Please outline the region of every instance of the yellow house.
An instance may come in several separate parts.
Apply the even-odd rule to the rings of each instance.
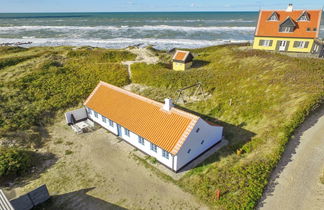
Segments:
[[[257,49],[275,51],[302,52],[308,53],[312,51],[315,46],[314,41],[318,38],[320,29],[320,23],[322,12],[322,10],[293,10],[292,4],[290,4],[286,10],[262,10],[260,11],[253,44],[253,49]]]
[[[192,66],[193,56],[190,51],[183,51],[177,50],[173,57],[173,70],[179,71],[183,71],[190,68]]]

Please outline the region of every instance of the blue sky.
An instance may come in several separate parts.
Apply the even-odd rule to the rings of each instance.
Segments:
[[[269,1],[255,0],[228,0],[224,1],[214,0],[0,0],[0,13],[11,12],[112,12],[143,11],[256,11],[260,8],[267,9],[285,9],[288,3],[294,3],[295,8],[308,9],[315,9],[322,8],[324,4],[323,0],[300,0],[296,1],[286,0],[273,0]]]

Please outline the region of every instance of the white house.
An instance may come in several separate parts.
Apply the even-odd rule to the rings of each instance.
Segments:
[[[85,102],[84,104],[89,118],[143,152],[155,158],[161,163],[173,170],[177,171],[183,167],[191,161],[222,140],[222,135],[223,127],[209,123],[197,116],[173,107],[171,99],[166,99],[164,104],[144,97],[118,87],[108,84],[104,82],[100,82]]]

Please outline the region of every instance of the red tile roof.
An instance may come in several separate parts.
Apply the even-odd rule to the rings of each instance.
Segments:
[[[163,104],[136,94],[115,86],[102,82],[101,81],[85,102],[84,105],[92,109],[115,122],[146,139],[172,154],[176,154],[195,125],[199,117],[173,107],[169,112],[162,109]]]
[[[295,10],[290,12],[283,10],[276,10],[278,11],[270,10],[261,10],[259,14],[258,24],[256,29],[255,36],[260,36],[281,37],[285,37],[308,38],[317,38],[319,34],[320,29],[320,25],[322,10]],[[289,16],[292,19],[296,25],[295,31],[291,32],[279,32],[279,28],[280,24],[284,22]],[[308,21],[296,21],[305,11],[309,14],[310,20]],[[268,19],[272,14],[275,11],[278,15],[279,21],[269,21]],[[308,27],[311,31],[306,31]],[[316,28],[316,31],[313,29]]]

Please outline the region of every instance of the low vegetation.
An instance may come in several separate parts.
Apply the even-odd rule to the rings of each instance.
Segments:
[[[324,169],[320,178],[320,181],[323,185],[324,184]]]
[[[13,48],[5,47],[0,49],[0,142],[2,144],[28,148],[41,146],[43,137],[47,137],[45,126],[52,122],[53,117],[58,112],[83,102],[100,80],[108,82],[118,86],[122,86],[130,83],[126,67],[119,63],[126,59],[134,59],[135,55],[122,50],[110,50],[86,48],[74,49],[70,47],[48,48]],[[8,159],[9,162],[1,162],[0,177],[3,175],[20,174],[28,167],[26,154],[19,150],[9,150],[12,155],[12,161],[4,152],[1,161]],[[66,155],[71,154],[71,151],[66,151]],[[60,143],[59,139],[56,143]]]
[[[0,94],[0,136],[11,137],[17,138],[16,131],[24,131],[27,136],[31,133],[36,133],[30,131],[32,126],[42,126],[50,122],[54,114],[58,111],[78,104],[84,101],[85,97],[91,92],[100,80],[102,80],[120,86],[125,85],[129,83],[128,74],[125,66],[121,65],[120,61],[135,56],[125,51],[119,51],[95,49],[85,49],[73,50],[68,48],[60,51],[54,51],[43,59],[37,67],[33,66],[25,70],[30,72],[20,77],[15,74],[16,80],[8,82],[4,81]],[[25,134],[22,138],[26,139]]]
[[[32,154],[29,152],[24,150],[13,148],[6,148],[2,147],[4,148],[0,148],[0,180],[4,177],[10,177],[8,176],[15,177],[21,175],[25,173],[30,170],[30,168],[32,165]]]
[[[194,169],[184,176],[177,184],[214,206],[223,209],[253,209],[262,194],[270,173],[280,158],[286,144],[293,132],[315,106],[320,103],[324,95],[324,60],[304,58],[294,58],[283,55],[246,49],[235,46],[219,46],[193,50],[196,55],[194,66],[191,70],[183,72],[176,72],[167,68],[167,64],[148,65],[144,64],[135,64],[132,68],[132,82],[148,86],[151,86],[140,93],[162,102],[161,95],[176,98],[176,90],[198,82],[202,82],[204,91],[211,95],[207,100],[198,102],[189,102],[180,108],[187,109],[197,113],[210,120],[214,120],[224,126],[225,138],[230,141],[230,145],[205,161],[201,166]],[[215,193],[219,189],[221,193],[221,200],[216,200]],[[194,93],[189,91],[188,95]]]
[[[223,126],[225,138],[229,141],[229,145],[213,155],[202,164],[191,171],[178,181],[172,181],[214,207],[221,209],[253,209],[260,198],[267,183],[270,173],[279,160],[287,142],[294,131],[314,107],[322,102],[324,94],[324,60],[305,58],[294,58],[283,55],[251,50],[234,46],[219,46],[193,50],[195,61],[192,69],[184,72],[176,72],[169,69],[170,65],[167,61],[170,56],[164,53],[153,49],[163,62],[154,65],[136,64],[132,65],[132,82],[147,87],[136,91],[141,94],[160,101],[167,96],[176,97],[176,90],[198,82],[202,83],[204,92],[209,93],[205,100],[196,100],[190,101],[178,108],[189,110]],[[131,83],[128,77],[126,67],[121,65],[119,61],[135,59],[135,55],[122,50],[112,50],[85,48],[59,47],[55,48],[4,48],[5,54],[0,48],[0,59],[37,55],[28,59],[6,64],[0,70],[0,138],[14,145],[29,146],[41,145],[43,136],[46,132],[45,126],[52,122],[53,116],[59,112],[82,103],[100,80],[121,86]],[[215,198],[215,194],[218,189],[221,193],[220,201]],[[63,144],[62,140],[56,139],[56,144]],[[187,95],[193,94],[188,90]],[[66,154],[72,154],[67,150]]]

